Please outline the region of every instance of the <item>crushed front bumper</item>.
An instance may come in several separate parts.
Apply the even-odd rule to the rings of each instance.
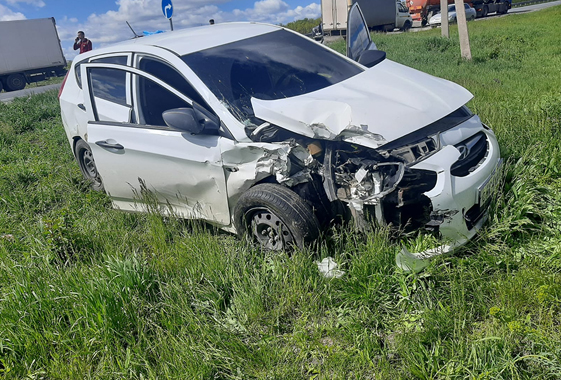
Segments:
[[[449,252],[470,240],[481,228],[487,219],[490,198],[494,193],[492,189],[496,184],[500,173],[499,168],[502,161],[497,140],[493,132],[482,125],[478,117],[474,115],[472,119],[449,131],[442,133],[440,137],[443,148],[438,152],[425,160],[413,166],[412,169],[420,169],[434,171],[437,175],[437,182],[433,189],[424,194],[430,199],[432,206],[431,221],[437,226],[443,240],[449,243],[438,247],[414,254],[404,249],[396,256],[397,265],[405,270],[414,271],[422,269],[428,264],[427,260],[435,256]],[[487,147],[484,157],[474,170],[463,176],[454,176],[452,166],[462,158],[464,148],[460,143],[473,134],[482,131],[487,139]]]

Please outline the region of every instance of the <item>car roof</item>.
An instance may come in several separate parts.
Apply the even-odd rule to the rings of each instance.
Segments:
[[[128,50],[134,50],[134,46],[143,45],[160,47],[171,51],[181,56],[187,54],[198,51],[269,33],[283,29],[279,26],[249,22],[237,22],[235,23],[228,23],[209,25],[165,32],[140,38],[136,38],[92,51],[98,54]]]

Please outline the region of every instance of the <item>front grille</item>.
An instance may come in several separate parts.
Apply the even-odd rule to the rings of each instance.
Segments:
[[[476,134],[454,146],[460,151],[461,155],[459,159],[451,167],[451,174],[458,177],[465,177],[477,169],[487,156],[489,147],[487,136],[482,132]]]

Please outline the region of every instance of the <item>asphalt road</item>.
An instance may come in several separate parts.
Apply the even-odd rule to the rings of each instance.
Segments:
[[[539,10],[551,7],[558,5],[561,5],[561,0],[549,2],[535,4],[519,7],[511,8],[506,15],[491,14],[484,18],[479,18],[473,21],[482,21],[496,17],[505,17],[510,14],[521,13],[525,13]],[[414,21],[411,31],[417,31],[428,30],[432,28],[430,26],[422,27],[420,21]],[[402,33],[397,31],[392,33]]]
[[[509,13],[522,13],[534,11],[543,9],[558,5],[561,5],[561,1],[555,1],[551,2],[535,4],[530,5],[521,7],[513,8],[509,10]]]
[[[51,90],[60,88],[61,84],[53,84],[44,86],[36,87],[30,87],[22,90],[9,92],[0,92],[0,101],[6,103],[11,102],[14,98],[30,96],[36,94]]]

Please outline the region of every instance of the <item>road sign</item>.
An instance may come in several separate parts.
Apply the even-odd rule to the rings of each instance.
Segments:
[[[173,8],[172,1],[170,0],[162,0],[162,4],[161,2],[162,7],[162,11],[164,15],[167,19],[171,19],[173,12]]]

